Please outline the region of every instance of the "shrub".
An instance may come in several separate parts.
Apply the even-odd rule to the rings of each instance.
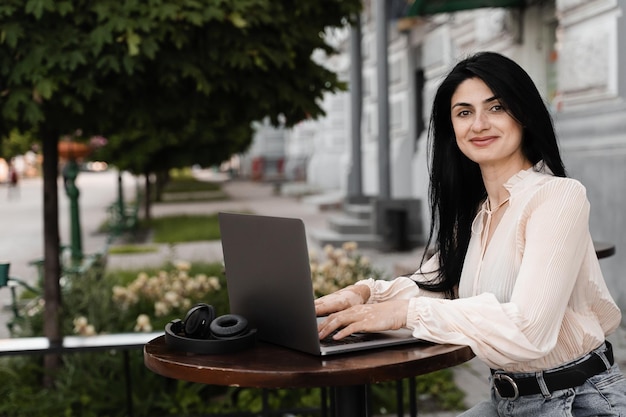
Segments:
[[[65,334],[94,334],[160,330],[173,318],[183,318],[189,307],[201,301],[215,306],[217,315],[229,313],[226,283],[221,263],[206,264],[177,261],[166,263],[163,267],[138,271],[99,271],[71,276],[63,286],[62,326]],[[64,355],[61,370],[54,377],[54,387],[46,388],[41,385],[43,377],[42,357],[13,357],[0,359],[0,399],[0,417],[63,415],[67,417],[121,416],[126,414],[126,394],[123,379],[123,352],[112,350],[105,352]],[[263,408],[262,390],[211,386],[167,379],[148,371],[143,364],[142,352],[130,351],[130,376],[133,383],[134,412],[135,416],[170,415],[193,415],[234,412],[244,410],[258,414]],[[323,295],[367,277],[379,278],[383,275],[371,266],[367,258],[359,255],[355,244],[347,244],[339,249],[329,246],[319,254],[311,253],[311,270],[316,296]],[[463,397],[452,383],[450,373],[440,372],[417,378],[418,393],[429,402],[436,401],[441,408],[458,408]],[[292,408],[305,409],[319,406],[320,389],[271,390],[267,400],[270,407],[281,409]],[[20,322],[19,336],[40,336],[42,332],[42,304],[33,301]],[[395,410],[395,382],[372,386],[372,403],[375,410],[382,412]],[[300,416],[318,415],[312,412],[299,412]]]
[[[314,251],[309,254],[311,271],[314,291],[316,297],[329,294],[354,283],[359,280],[370,278],[382,278],[382,273],[371,266],[368,258],[360,254],[357,250],[357,244],[354,242],[345,242],[340,249],[330,245],[324,246],[322,255]]]

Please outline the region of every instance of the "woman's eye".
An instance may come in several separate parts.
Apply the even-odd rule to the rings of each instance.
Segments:
[[[502,105],[498,104],[491,107],[491,111],[497,112],[505,110],[504,109],[504,107]]]
[[[459,114],[456,114],[460,117],[464,117],[469,115],[470,114],[469,110],[463,110],[457,113]]]

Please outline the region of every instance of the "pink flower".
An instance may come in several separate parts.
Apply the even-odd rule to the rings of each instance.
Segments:
[[[108,141],[105,137],[97,135],[96,136],[92,136],[89,141],[90,147],[94,149],[96,149],[100,148],[104,146],[108,143]]]

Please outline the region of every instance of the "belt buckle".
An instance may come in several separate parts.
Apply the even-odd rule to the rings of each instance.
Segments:
[[[497,393],[501,398],[506,399],[513,401],[519,398],[519,390],[517,385],[515,381],[511,377],[506,374],[500,373],[493,373],[494,386]],[[514,394],[512,397],[508,397],[501,394],[500,389],[499,391],[497,382],[502,382],[500,381],[504,381],[510,384],[513,389]]]

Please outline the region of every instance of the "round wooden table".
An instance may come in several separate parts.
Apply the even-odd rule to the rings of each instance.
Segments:
[[[160,336],[144,346],[144,363],[153,372],[171,378],[206,384],[260,388],[334,387],[336,398],[336,415],[344,417],[353,416],[363,417],[368,415],[366,395],[366,384],[387,381],[392,381],[428,373],[460,364],[470,360],[474,355],[469,347],[463,346],[421,343],[331,356],[319,357],[259,341],[252,349],[231,354],[205,355],[187,353],[173,350],[165,344],[164,337]]]

